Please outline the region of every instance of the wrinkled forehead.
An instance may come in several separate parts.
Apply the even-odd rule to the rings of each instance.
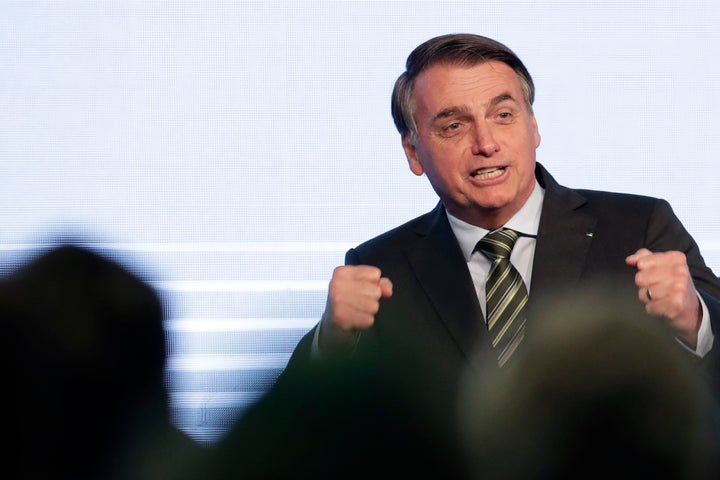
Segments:
[[[413,98],[416,102],[418,96],[456,96],[464,93],[474,95],[487,94],[493,96],[501,94],[510,94],[513,98],[524,96],[522,85],[519,77],[513,69],[505,63],[496,61],[487,61],[476,64],[457,64],[439,63],[425,69],[416,77],[413,87]]]

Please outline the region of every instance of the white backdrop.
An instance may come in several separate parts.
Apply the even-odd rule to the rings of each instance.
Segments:
[[[6,272],[32,252],[68,235],[120,260],[158,288],[168,306],[168,380],[176,424],[200,441],[215,441],[243,409],[265,391],[284,366],[295,343],[320,317],[331,272],[349,247],[432,208],[437,200],[426,180],[410,173],[389,113],[389,94],[410,50],[431,36],[454,32],[477,32],[505,42],[524,60],[537,84],[535,111],[543,140],[537,156],[561,183],[571,186],[647,194],[667,198],[700,245],[709,264],[720,273],[720,191],[717,186],[720,141],[715,120],[720,117],[720,8],[715,0],[651,1],[290,1],[8,1],[0,2],[0,130],[0,267]]]

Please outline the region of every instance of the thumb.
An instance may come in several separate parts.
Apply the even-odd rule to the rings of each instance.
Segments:
[[[384,298],[391,297],[393,293],[393,285],[390,279],[386,277],[382,277],[379,282],[379,285],[381,289],[381,296]]]

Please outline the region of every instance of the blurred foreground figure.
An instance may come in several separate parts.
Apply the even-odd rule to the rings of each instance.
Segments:
[[[524,349],[506,369],[491,377],[467,376],[460,402],[460,422],[477,479],[519,479],[523,480],[593,478],[647,478],[708,480],[720,478],[717,416],[712,397],[680,344],[669,335],[664,324],[648,317],[635,315],[601,287],[592,294],[569,296],[547,304]]]
[[[371,357],[338,355],[300,367],[245,412],[227,435],[212,447],[207,463],[187,472],[187,479],[219,480],[224,479],[267,479],[356,480],[378,478],[432,478],[455,480],[468,478],[454,422],[443,403],[449,398],[437,398],[434,392],[422,388],[415,369],[422,369],[422,365],[408,366],[394,360]],[[432,375],[432,369],[428,368],[425,375]]]
[[[155,292],[147,285],[117,264],[88,250],[72,246],[59,246],[39,255],[5,278],[0,286],[0,313],[5,331],[3,354],[15,373],[9,389],[11,432],[7,439],[11,444],[8,467],[13,466],[18,478],[45,479],[166,479],[174,477],[174,472],[192,459],[196,449],[194,442],[171,425],[163,380],[165,355],[162,306]]]

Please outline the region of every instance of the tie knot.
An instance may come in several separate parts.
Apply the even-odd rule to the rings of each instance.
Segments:
[[[520,235],[515,231],[507,228],[503,228],[489,233],[477,243],[475,250],[479,251],[491,260],[498,258],[502,258],[509,259],[511,253],[515,243]]]

